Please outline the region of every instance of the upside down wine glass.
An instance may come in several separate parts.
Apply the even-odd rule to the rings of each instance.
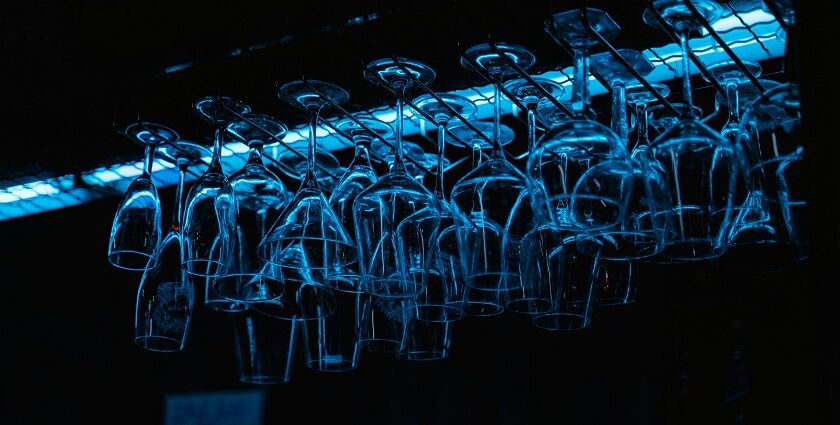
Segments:
[[[555,308],[554,298],[551,287],[544,285],[545,281],[538,279],[529,272],[533,269],[529,269],[523,260],[520,264],[521,278],[518,285],[510,290],[506,305],[507,309],[516,313],[537,314],[548,312]],[[530,200],[533,198],[530,193],[531,189],[542,190],[539,186],[531,185],[522,191],[514,206],[508,221],[508,228],[512,223],[529,222],[528,232],[522,239],[521,245],[522,255],[526,259],[535,255],[534,249],[539,250],[533,242],[538,236],[538,228],[547,221],[549,214],[545,211],[534,214]],[[532,156],[536,143],[536,112],[540,102],[552,103],[543,97],[542,92],[535,87],[525,78],[508,81],[504,84],[505,88],[525,106],[527,111],[528,133],[528,154]],[[564,94],[565,90],[562,86],[548,79],[533,78],[541,86],[553,97],[558,99]]]
[[[277,176],[266,168],[263,162],[263,146],[283,138],[289,128],[268,115],[254,114],[230,123],[227,127],[227,132],[249,146],[248,159],[242,168],[230,175],[230,184],[233,189],[237,207],[237,236],[234,242],[234,253],[228,273],[221,277],[213,279],[212,285],[216,295],[233,301],[248,302],[263,301],[279,297],[283,291],[282,286],[277,286],[275,280],[262,279],[260,274],[265,264],[257,255],[257,247],[268,231],[268,227],[276,221],[288,202],[286,188]]]
[[[554,221],[562,227],[572,227],[591,230],[611,226],[620,221],[623,212],[621,194],[594,198],[579,197],[575,199],[576,207],[572,208],[572,193],[580,177],[591,167],[601,162],[612,160],[624,160],[628,156],[626,148],[613,131],[593,120],[594,114],[590,107],[589,82],[589,48],[596,42],[584,26],[582,19],[582,10],[575,10],[554,14],[545,24],[546,31],[559,43],[569,46],[574,51],[574,75],[571,108],[575,117],[554,127],[542,136],[528,162],[529,181],[539,190],[532,190],[532,204],[536,211],[544,204]],[[603,10],[586,8],[589,24],[606,39],[614,38],[620,28]]]
[[[394,162],[390,171],[361,193],[354,201],[354,216],[363,290],[375,296],[389,298],[409,298],[417,296],[424,290],[433,246],[432,240],[440,222],[433,195],[406,171],[403,154],[403,103],[406,89],[414,83],[408,72],[416,79],[427,84],[435,78],[435,72],[422,62],[403,58],[386,58],[371,62],[365,67],[364,76],[369,83],[387,88],[396,93],[396,104],[397,112]],[[432,219],[414,221],[406,225],[405,220],[417,213],[431,215]]]
[[[496,43],[496,51],[490,44],[479,44],[468,49],[462,54],[461,63],[464,68],[477,72],[486,72],[493,84],[494,127],[492,151],[489,159],[463,177],[453,188],[451,198],[452,207],[458,228],[458,247],[465,269],[467,285],[478,290],[505,292],[520,285],[519,260],[519,245],[530,224],[530,219],[510,226],[509,219],[515,204],[527,186],[525,176],[506,159],[501,143],[501,88],[504,76],[511,75],[516,72],[501,55],[505,55],[523,69],[529,69],[535,62],[535,56],[523,47],[507,43]]]
[[[329,286],[339,285],[328,277],[343,275],[346,267],[357,260],[355,245],[330,206],[322,191],[316,178],[315,158],[317,145],[316,134],[320,110],[327,104],[326,98],[337,104],[348,101],[349,94],[343,89],[330,83],[314,80],[300,80],[284,84],[278,88],[278,97],[289,104],[301,107],[309,113],[309,144],[307,170],[299,189],[288,206],[260,244],[257,253],[265,261],[280,268],[298,270],[292,272],[299,274],[303,269],[316,281],[311,283]]]
[[[182,255],[181,218],[183,211],[183,192],[186,172],[190,166],[200,163],[202,158],[211,156],[209,149],[190,143],[181,141],[176,143],[177,149],[167,145],[161,148],[163,156],[171,158],[180,170],[173,209],[173,216],[169,231],[162,241],[155,266],[145,271],[139,285],[136,303],[134,329],[134,343],[145,350],[164,352],[178,351],[184,348],[187,336],[194,303],[194,284],[182,268]]]
[[[185,252],[183,266],[187,273],[198,276],[215,277],[225,274],[228,270],[233,254],[236,231],[236,204],[232,188],[223,171],[221,161],[221,151],[225,134],[225,127],[239,116],[250,113],[250,108],[238,101],[224,97],[205,97],[195,103],[194,108],[200,116],[212,124],[215,130],[213,156],[209,167],[192,187],[187,197],[184,219],[183,248]]]
[[[126,127],[125,134],[145,145],[145,153],[142,173],[129,186],[117,210],[112,224],[108,250],[108,260],[114,266],[129,270],[146,270],[156,265],[158,248],[161,235],[161,219],[160,204],[156,188],[151,178],[155,149],[166,140],[173,143],[178,140],[178,135],[170,129],[158,124],[139,122]]]
[[[662,214],[670,208],[663,174],[653,167],[647,155],[638,154],[634,157],[602,162],[589,169],[581,178],[575,187],[574,198],[582,196],[600,198],[606,193],[610,199],[622,199],[623,217],[616,224],[598,231],[601,241],[600,258],[592,302],[597,305],[627,304],[634,301],[633,260],[657,255],[662,250],[667,225]],[[592,68],[610,82],[613,98],[611,126],[626,147],[629,143],[626,104],[627,84],[635,80],[634,75],[610,52],[592,56]],[[642,52],[621,48],[618,53],[640,76],[645,77],[655,69]],[[621,188],[620,192],[611,195],[616,188]]]
[[[730,226],[733,203],[733,195],[737,174],[737,152],[733,144],[697,119],[692,102],[688,38],[689,32],[698,25],[691,12],[681,0],[659,0],[652,3],[653,10],[645,10],[644,21],[650,25],[659,26],[654,14],[660,14],[677,32],[682,53],[683,98],[686,105],[681,120],[658,137],[651,146],[654,159],[665,172],[666,183],[674,206],[665,215],[671,229],[662,254],[676,261],[699,261],[713,259],[724,253],[727,247],[726,240]],[[711,22],[720,14],[720,6],[709,0],[691,0],[699,11]]]

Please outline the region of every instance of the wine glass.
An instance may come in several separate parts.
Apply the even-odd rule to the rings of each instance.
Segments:
[[[541,281],[524,273],[531,269],[524,263],[538,257],[529,254],[520,264],[520,273],[522,277],[519,281],[519,285],[511,289],[508,294],[507,309],[516,313],[533,314],[538,314],[550,311],[556,307],[550,288],[541,285]],[[535,87],[527,80],[523,78],[509,81],[504,84],[505,88],[525,106],[528,114],[528,154],[532,156],[536,143],[536,120],[537,110],[540,103],[550,104],[556,109],[555,105],[543,97],[542,92]],[[530,222],[528,232],[522,239],[522,249],[526,250],[536,235],[535,231],[540,224],[548,221],[549,213],[543,210],[535,215],[530,201],[533,197],[529,191],[542,188],[532,185],[521,192],[514,206],[508,221],[508,226],[513,223]],[[533,79],[553,97],[560,98],[566,90],[560,85],[550,80],[539,78]]]
[[[516,72],[501,55],[505,55],[523,69],[528,69],[534,64],[535,58],[532,53],[520,46],[506,43],[496,43],[495,48],[489,44],[479,44],[468,49],[462,54],[461,63],[464,68],[478,72],[484,71],[492,78],[494,90],[494,127],[492,151],[489,159],[465,175],[452,189],[451,202],[458,229],[458,246],[465,269],[467,285],[477,289],[505,292],[520,285],[519,262],[519,243],[530,227],[530,220],[510,224],[509,219],[511,210],[527,186],[525,176],[506,159],[501,143],[501,87],[505,76]]]
[[[363,288],[365,292],[381,297],[410,298],[420,294],[424,289],[433,246],[432,239],[439,223],[439,218],[415,222],[422,227],[411,228],[407,226],[397,227],[407,218],[427,208],[432,216],[436,215],[434,196],[406,171],[403,154],[403,110],[405,91],[414,81],[407,72],[411,73],[418,80],[426,84],[434,80],[435,72],[422,62],[403,58],[386,58],[371,62],[365,67],[364,76],[368,82],[387,88],[396,93],[397,113],[395,136],[395,158],[390,171],[361,193],[354,202],[354,216]],[[401,235],[412,239],[402,239]]]
[[[801,142],[802,138],[801,107],[798,84],[789,83],[767,90],[747,108],[741,121],[741,145],[745,152],[751,176],[764,176],[763,196],[771,214],[775,216],[774,223],[786,223],[776,229],[788,233],[779,236],[781,241],[796,248],[795,259],[800,262],[807,258],[805,224],[802,213],[805,206],[804,185],[807,172],[801,168],[807,164],[803,157]],[[787,163],[784,170],[778,170],[783,163]]]
[[[653,9],[646,9],[644,17],[645,23],[659,27],[654,12],[660,15],[677,31],[682,52],[683,98],[685,104],[682,119],[656,138],[651,146],[652,155],[666,173],[666,180],[674,207],[665,215],[672,229],[665,243],[663,255],[676,261],[700,261],[714,259],[723,254],[727,248],[726,239],[730,228],[738,161],[736,149],[732,143],[697,119],[694,113],[690,80],[689,54],[687,41],[690,30],[697,28],[697,21],[682,1],[659,0],[651,2]],[[711,0],[691,0],[698,10],[710,22],[720,15],[720,6]]]
[[[231,122],[227,127],[228,132],[250,147],[248,159],[241,169],[230,175],[230,184],[233,189],[237,207],[237,236],[234,242],[234,256],[228,274],[213,281],[213,288],[218,296],[235,301],[248,302],[263,301],[279,297],[284,289],[273,283],[277,281],[263,279],[260,274],[265,263],[257,256],[257,247],[267,233],[268,226],[276,221],[288,202],[286,188],[277,176],[265,167],[262,157],[263,146],[275,140],[282,139],[288,130],[286,126],[267,115],[254,114],[243,119]]]
[[[605,161],[626,159],[628,155],[625,145],[615,133],[592,119],[594,115],[590,107],[589,83],[589,48],[596,42],[586,29],[582,21],[581,10],[575,10],[554,14],[545,24],[546,31],[558,42],[570,46],[574,53],[574,75],[571,108],[575,117],[552,128],[542,136],[528,162],[527,171],[533,186],[539,186],[539,190],[532,190],[532,203],[535,210],[541,209],[540,203],[544,203],[555,221],[562,227],[577,227],[589,229],[612,226],[622,218],[621,199],[579,197],[574,200],[579,206],[578,210],[572,208],[572,192],[580,177],[591,167]],[[589,24],[606,39],[614,38],[619,29],[617,25],[603,10],[587,8]],[[579,217],[576,212],[583,213]]]
[[[735,258],[735,264],[755,269],[755,260],[762,261],[767,260],[761,256],[752,255],[759,246],[765,250],[769,247],[779,247],[780,238],[783,224],[775,221],[781,218],[777,213],[775,220],[765,199],[766,176],[759,169],[752,173],[745,150],[755,132],[752,125],[743,126],[747,133],[740,134],[742,127],[740,113],[754,100],[762,94],[732,60],[716,62],[708,67],[710,73],[725,89],[725,96],[716,96],[716,100],[725,102],[728,110],[728,119],[720,134],[731,142],[739,153],[740,164],[734,199],[732,226],[727,239],[731,259]],[[757,63],[745,62],[746,69],[756,77],[761,73],[761,67]],[[779,265],[774,262],[771,267]]]
[[[463,283],[463,309],[466,316],[481,317],[488,317],[503,313],[507,300],[508,291],[500,291],[495,288],[487,290],[480,289],[466,284],[466,278],[467,272],[464,268],[464,262],[459,251],[455,259],[457,263],[452,265],[460,268],[460,275],[457,280]],[[477,133],[464,123],[457,124],[448,128],[451,134],[472,148],[473,170],[482,164],[482,150],[491,149],[493,144],[486,141],[493,140],[495,129],[494,124],[483,121],[470,121],[471,125],[482,133]],[[500,144],[504,146],[510,143],[514,137],[513,130],[502,124],[499,129]],[[455,237],[457,246],[459,228],[456,224],[455,228],[449,228],[455,231],[454,235],[449,235]],[[472,228],[468,231],[476,231],[478,228]],[[447,138],[447,143],[454,143]]]
[[[327,104],[327,99],[337,104],[348,101],[349,94],[343,89],[330,83],[314,80],[300,80],[284,84],[278,88],[278,97],[287,103],[301,107],[309,112],[309,145],[307,170],[300,187],[294,197],[258,247],[258,254],[263,260],[281,268],[305,269],[314,275],[323,274],[323,279],[316,278],[321,284],[330,286],[336,281],[327,278],[332,275],[342,275],[346,266],[357,261],[355,245],[338,218],[330,207],[316,179],[315,155],[316,149],[316,134],[320,110]]]
[[[464,276],[458,251],[457,238],[457,228],[452,208],[446,197],[444,178],[445,160],[445,149],[447,142],[447,132],[450,122],[458,116],[465,120],[471,119],[477,111],[476,105],[469,99],[459,95],[438,92],[436,96],[424,95],[417,98],[413,103],[426,114],[434,119],[437,127],[437,161],[434,187],[433,191],[440,220],[434,253],[434,265],[429,277],[437,282],[427,284],[426,292],[414,310],[428,316],[439,317],[459,318],[462,313],[464,296]],[[433,311],[424,313],[424,309]]]
[[[635,78],[630,71],[623,66],[609,51],[591,56],[591,66],[593,71],[601,75],[609,84],[612,94],[611,128],[625,145],[629,142],[626,106],[626,89],[628,84],[634,82]],[[656,68],[641,51],[626,49],[618,49],[617,51],[630,65],[638,74],[644,77],[650,74]]]
[[[186,171],[190,166],[199,164],[202,158],[211,156],[209,149],[188,142],[180,141],[173,146],[167,144],[161,147],[161,156],[175,162],[179,170],[179,176],[170,230],[162,240],[155,265],[145,271],[139,285],[135,310],[134,343],[145,350],[169,352],[182,350],[186,341],[194,303],[194,284],[181,267],[182,257],[181,216],[183,212],[183,194]]]
[[[151,178],[155,149],[165,141],[172,143],[178,141],[178,135],[172,130],[159,124],[139,122],[126,127],[125,134],[145,145],[145,153],[142,173],[129,186],[117,210],[112,224],[108,250],[108,260],[114,266],[129,270],[146,270],[156,265],[158,248],[161,235],[161,217],[160,204],[156,188]]]
[[[184,219],[183,247],[185,251],[183,267],[189,273],[197,276],[216,277],[227,273],[233,254],[236,235],[236,202],[233,191],[223,171],[221,161],[221,151],[225,134],[225,127],[240,116],[250,113],[250,108],[242,103],[227,97],[205,97],[197,101],[193,106],[200,116],[211,123],[215,128],[213,156],[209,167],[192,187],[187,197]]]

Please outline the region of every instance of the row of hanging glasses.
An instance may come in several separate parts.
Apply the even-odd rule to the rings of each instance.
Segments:
[[[135,343],[152,351],[179,351],[185,346],[197,285],[203,289],[205,307],[232,314],[241,381],[253,383],[288,382],[297,340],[303,341],[307,367],[325,372],[356,369],[362,350],[389,352],[409,361],[447,358],[456,321],[471,316],[492,316],[507,311],[530,316],[534,326],[555,332],[589,327],[593,307],[634,302],[639,262],[673,263],[715,260],[729,250],[788,246],[798,262],[806,258],[798,85],[757,79],[761,66],[737,58],[699,67],[709,82],[721,89],[715,101],[728,108],[728,120],[720,132],[706,125],[692,99],[689,62],[695,59],[687,44],[689,33],[721,17],[721,6],[709,0],[658,0],[645,11],[644,22],[668,32],[681,46],[682,103],[669,103],[669,87],[644,80],[655,68],[641,51],[613,48],[609,43],[620,27],[602,10],[587,8],[554,14],[545,23],[547,34],[573,54],[574,70],[570,104],[560,103],[565,87],[551,80],[527,75],[537,58],[524,47],[507,43],[483,43],[461,52],[461,66],[492,83],[493,123],[475,120],[476,104],[466,97],[429,90],[436,73],[421,61],[397,57],[376,60],[364,67],[363,78],[395,97],[397,116],[394,127],[374,119],[357,117],[342,109],[350,94],[334,84],[312,79],[279,85],[277,97],[309,115],[307,153],[282,146],[287,126],[229,97],[206,97],[192,106],[213,128],[213,150],[181,140],[173,129],[146,121],[130,125],[125,133],[145,145],[144,171],[129,187],[113,221],[108,258],[116,267],[143,272],[136,303]],[[150,175],[156,151],[177,165],[179,176],[170,230],[162,235],[160,202]],[[516,166],[504,149],[515,134],[500,122],[503,96],[527,113],[527,150],[523,167]],[[402,137],[406,95],[413,91],[425,92],[408,103],[415,117],[437,126],[437,152],[431,156]],[[354,142],[355,154],[342,176],[336,159],[316,146],[320,122]],[[472,150],[472,167],[449,192],[444,184],[447,144]],[[612,95],[611,126],[600,125],[590,104],[589,73],[608,85]],[[227,176],[221,165],[222,145],[232,138],[249,145],[247,160],[241,169]],[[302,183],[293,196],[263,161],[267,159]],[[186,193],[187,172],[198,164],[207,168]],[[391,170],[378,176],[370,159],[386,158]],[[422,173],[435,170],[432,191],[422,184]],[[345,116],[336,122],[321,117],[328,108]],[[788,37],[793,26],[792,14],[783,14]],[[609,51],[590,56],[591,47],[601,45]],[[264,146],[282,154],[265,156]],[[538,138],[538,121],[547,130]]]

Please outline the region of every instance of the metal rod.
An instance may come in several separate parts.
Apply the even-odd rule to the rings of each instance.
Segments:
[[[640,83],[660,102],[672,112],[679,114],[680,112],[668,101],[639,73],[633,67],[609,42],[609,41],[592,27],[589,20],[587,8],[582,6],[581,10],[581,15],[583,26],[592,36],[596,38],[601,45],[606,48],[613,57]]]
[[[392,58],[393,61],[412,81],[416,85],[442,105],[455,117],[459,120],[466,126],[478,134],[489,143],[492,144],[492,142],[487,136],[482,133],[468,120],[456,111],[452,106],[448,104],[424,83],[421,81],[402,64],[399,59],[395,54]],[[423,111],[420,111],[423,117],[431,122],[435,122],[433,117],[430,116]],[[471,148],[471,146],[462,141],[458,140],[464,147]]]
[[[731,3],[726,3],[726,5],[731,12],[734,17],[739,20],[739,21],[750,34],[753,38],[760,46],[765,52],[769,57],[770,53],[769,50],[757,34],[753,30],[744,20],[740,15],[738,11],[734,7]]]
[[[702,62],[689,47],[687,52],[691,60],[698,69],[714,88],[719,93],[725,96],[726,91],[720,84],[711,74]],[[679,43],[679,37],[674,32],[670,25],[653,6],[653,0],[648,0],[648,8],[659,24],[661,28],[674,42]]]
[[[375,137],[381,142],[394,149],[394,145],[386,140],[385,138],[373,131],[349,112],[335,102],[316,88],[307,81],[305,83],[309,89],[319,96],[322,100],[326,102],[341,114],[350,119],[356,124]],[[428,174],[432,172],[408,155],[404,158]]]
[[[264,134],[288,151],[301,158],[306,159],[308,157],[295,149],[289,146],[271,132],[255,123],[251,120],[235,111],[223,105],[224,108],[235,116],[240,120],[244,121]],[[283,168],[287,167],[278,160],[270,155],[263,155],[262,157],[267,159],[274,164]],[[320,165],[316,164],[316,167],[329,176],[335,178],[341,177],[335,175]]]
[[[403,103],[408,106],[427,121],[434,123],[434,118],[423,111],[407,98]],[[376,79],[380,81],[385,89],[389,91],[394,97],[396,94],[379,75],[378,73],[371,71],[365,64],[365,69],[369,75],[374,75]],[[448,137],[462,145],[461,146],[472,150],[472,146],[461,140],[448,129],[447,132]],[[476,131],[478,134],[490,143],[490,140],[482,134]],[[408,76],[415,77],[410,72]],[[468,126],[471,126],[471,123],[464,123]],[[458,116],[463,122],[463,117]],[[475,127],[469,127],[472,129],[475,131]]]
[[[573,115],[572,111],[565,105],[557,99],[556,99],[543,87],[539,84],[524,70],[513,60],[505,54],[496,46],[495,42],[491,40],[488,44],[493,52],[497,54],[501,58],[524,79],[538,90],[542,96],[548,100],[556,107],[564,113],[570,116]],[[507,97],[514,98],[505,90],[504,90]],[[470,65],[473,65],[474,61],[470,61]],[[521,107],[520,106],[517,102],[517,107]],[[610,88],[606,84],[605,87]],[[524,110],[527,108],[521,108]]]
[[[726,53],[739,69],[760,92],[764,92],[765,90],[764,86],[760,83],[756,77],[746,66],[743,62],[726,43],[708,21],[697,9],[693,4],[691,0],[683,0],[683,2],[692,14],[695,19],[703,26]]]
[[[770,12],[774,17],[778,24],[787,32],[788,30],[788,26],[787,22],[783,19],[783,12],[774,1],[763,1],[763,4],[768,8]]]

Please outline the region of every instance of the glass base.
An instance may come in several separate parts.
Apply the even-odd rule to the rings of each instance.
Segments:
[[[591,322],[590,317],[586,315],[559,313],[552,313],[550,314],[536,316],[532,321],[533,325],[541,329],[553,331],[571,331],[583,329],[589,326]]]
[[[344,372],[353,370],[358,367],[358,362],[354,362],[350,360],[343,360],[331,362],[319,360],[308,361],[306,365],[308,368],[322,372]]]
[[[158,352],[175,352],[183,349],[183,344],[181,340],[175,340],[177,339],[161,336],[139,336],[141,337],[136,337],[134,341],[137,346],[146,350]]]
[[[216,260],[194,259],[192,260],[187,260],[182,263],[182,267],[189,275],[200,277],[217,277],[225,275],[229,268],[228,264]]]
[[[245,384],[262,385],[268,385],[288,383],[290,380],[290,376],[265,376],[259,375],[257,376],[249,376],[240,378],[240,382]]]
[[[127,270],[137,271],[141,271],[153,269],[157,263],[156,257],[145,253],[134,251],[111,251],[108,256],[108,260],[113,266]]]

